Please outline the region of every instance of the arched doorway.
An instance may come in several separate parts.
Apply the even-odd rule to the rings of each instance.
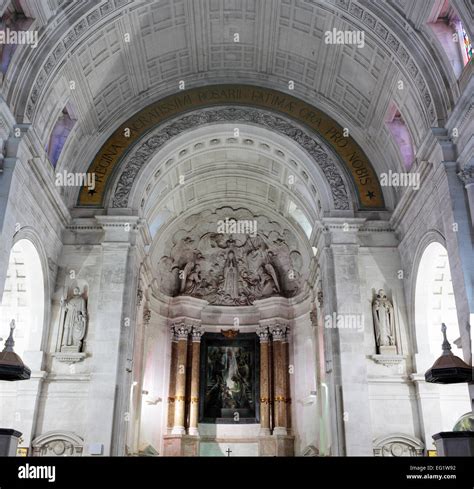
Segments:
[[[440,242],[431,242],[425,249],[420,260],[416,277],[415,302],[415,322],[416,352],[415,359],[417,373],[421,376],[434,362],[441,355],[443,338],[440,325],[444,322],[447,326],[447,334],[454,354],[463,357],[460,348],[460,335],[448,253],[445,247]],[[470,409],[470,400],[467,386],[463,384],[453,384],[449,385],[430,385],[422,389],[431,389],[431,400],[423,399],[423,394],[420,394],[422,424],[424,428],[427,446],[432,443],[431,437],[435,432],[452,430],[458,418]]]
[[[15,330],[14,334],[15,344],[15,350],[21,357],[25,352],[41,350],[44,315],[44,278],[41,263],[38,252],[32,242],[26,239],[21,239],[15,243],[11,251],[3,296],[0,308],[0,337],[4,338],[8,337],[11,319],[15,320]]]
[[[43,269],[38,251],[33,243],[27,239],[19,239],[11,249],[7,274],[0,310],[0,337],[4,340],[9,336],[11,320],[15,320],[14,339],[15,343],[14,350],[32,371],[31,379],[19,382],[0,382],[0,427],[13,428],[23,433],[20,446],[29,447],[35,428],[37,413],[37,407],[42,379],[41,373],[43,357],[43,330],[45,311],[45,293]]]

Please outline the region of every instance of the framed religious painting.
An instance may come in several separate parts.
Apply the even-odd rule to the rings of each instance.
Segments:
[[[236,333],[232,335],[220,333],[204,333],[201,342],[200,375],[200,422],[221,424],[226,423],[232,424],[239,423],[259,423],[259,380],[260,376],[259,353],[259,342],[256,333]]]

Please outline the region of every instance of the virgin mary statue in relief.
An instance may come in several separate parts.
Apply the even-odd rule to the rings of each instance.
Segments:
[[[238,278],[237,261],[234,252],[230,250],[227,256],[224,267],[224,292],[229,295],[233,298],[239,297],[238,282]]]

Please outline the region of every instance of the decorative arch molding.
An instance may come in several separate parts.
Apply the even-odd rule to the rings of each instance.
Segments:
[[[334,208],[331,190],[321,170],[312,160],[305,151],[292,140],[262,127],[239,123],[239,133],[236,138],[234,134],[235,122],[211,127],[202,126],[186,132],[176,137],[153,155],[147,165],[140,170],[131,190],[128,201],[128,210],[143,213],[143,217],[150,219],[158,208],[164,209],[166,199],[172,199],[174,194],[185,194],[190,191],[194,199],[197,184],[219,176],[219,164],[222,160],[222,151],[229,151],[227,158],[235,175],[236,170],[241,177],[261,181],[262,175],[267,175],[268,194],[264,200],[272,205],[277,195],[287,195],[305,214],[311,221],[315,221],[323,212],[331,212]],[[177,187],[171,184],[176,168],[185,169],[186,177],[185,182]],[[117,174],[105,200],[107,208],[111,205],[117,181],[122,174]],[[295,177],[294,186],[287,186],[288,179],[281,181],[284,172]],[[350,188],[347,174],[342,170],[345,188]],[[354,206],[354,192],[352,188],[350,204],[352,213]],[[205,158],[205,171],[200,164],[194,163],[196,158],[200,161]],[[127,155],[123,164],[130,158],[134,157],[135,151]],[[242,165],[243,176],[237,169],[237,165]],[[268,166],[257,162],[262,157]],[[191,204],[185,197],[184,208]],[[246,193],[244,200],[251,198],[251,194]],[[209,166],[211,162],[216,163],[215,167]],[[193,200],[192,206],[200,205]]]
[[[165,142],[192,125],[222,120],[228,121],[240,117],[247,121],[263,125],[295,139],[300,139],[299,145],[306,145],[310,153],[319,150],[320,145],[301,129],[290,125],[281,117],[274,115],[262,115],[257,109],[262,109],[289,117],[318,135],[337,156],[344,165],[353,182],[357,192],[358,201],[360,209],[384,209],[384,203],[382,191],[375,171],[368,158],[354,139],[350,136],[344,137],[342,127],[323,112],[297,98],[275,90],[260,88],[248,85],[219,85],[192,89],[171,95],[143,109],[129,119],[118,128],[104,144],[90,165],[88,171],[96,174],[96,190],[88,191],[87,187],[81,188],[78,200],[78,206],[103,206],[107,190],[125,155],[129,153],[140,140],[157,126],[183,114],[181,126],[167,126],[168,133],[161,135],[162,141],[156,139],[156,147],[160,147]],[[254,107],[254,112],[245,113],[241,105]],[[199,109],[201,114],[188,115],[183,113]],[[114,205],[123,205],[122,199],[114,201]],[[209,122],[206,114],[213,114]],[[216,109],[217,105],[225,108]]]
[[[32,441],[32,456],[82,456],[84,444],[84,440],[79,436],[73,432],[65,431],[51,431],[39,436]]]
[[[424,445],[418,438],[402,433],[393,433],[393,434],[382,436],[375,439],[373,443],[373,448],[374,456],[392,456],[396,457],[403,456],[423,456]]]
[[[227,108],[207,109],[193,112],[185,115],[147,134],[123,159],[117,183],[112,192],[112,208],[124,208],[129,207],[129,198],[134,184],[140,171],[167,142],[177,135],[193,128],[206,124],[227,123],[232,122],[236,124],[240,123],[261,125],[284,136],[290,137],[306,151],[324,175],[332,196],[334,210],[349,210],[352,206],[351,191],[347,186],[341,170],[335,162],[336,158],[313,137],[308,133],[285,119],[269,112],[245,107],[225,107]]]

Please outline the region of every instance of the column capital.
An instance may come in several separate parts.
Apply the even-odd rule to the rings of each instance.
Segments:
[[[466,187],[474,184],[474,166],[466,166],[464,169],[460,170],[457,174]]]
[[[187,340],[188,336],[191,331],[192,327],[184,322],[185,321],[177,321],[172,323],[171,328],[173,333],[174,339],[178,341],[181,340]]]
[[[273,339],[273,341],[286,341],[289,330],[289,327],[287,323],[283,322],[275,322],[275,323],[269,326],[269,329]]]
[[[270,334],[268,326],[258,326],[256,332],[256,333],[259,337],[260,343],[267,343],[269,339]]]
[[[192,337],[192,341],[195,342],[199,342],[201,341],[201,337],[204,332],[204,330],[200,324],[194,324],[192,327],[192,333],[191,331]]]

